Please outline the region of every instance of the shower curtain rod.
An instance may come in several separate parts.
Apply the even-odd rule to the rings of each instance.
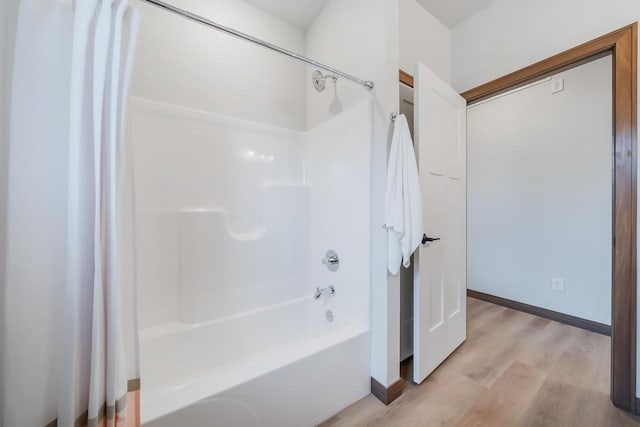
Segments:
[[[182,16],[188,19],[233,36],[253,43],[300,61],[324,70],[352,81],[364,87],[367,91],[371,91],[374,87],[373,81],[365,81],[343,72],[298,54],[270,43],[234,29],[222,25],[198,15],[189,12],[159,0],[141,0],[163,9]]]

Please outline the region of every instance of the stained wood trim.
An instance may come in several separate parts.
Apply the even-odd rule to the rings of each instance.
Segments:
[[[399,397],[402,393],[405,387],[406,382],[402,378],[393,383],[391,386],[387,387],[378,382],[375,378],[371,377],[371,393],[383,403],[386,405],[388,405]]]
[[[465,92],[461,95],[471,104],[509,90],[608,53],[613,54],[613,85],[614,162],[612,252],[612,335],[611,399],[616,406],[631,412],[635,410],[636,394],[636,269],[637,232],[636,217],[637,187],[636,171],[637,161],[637,22],[604,36]]]
[[[634,25],[620,37],[614,48],[614,124],[615,128],[614,217],[614,233],[612,319],[612,401],[618,406],[630,411],[634,409],[636,390],[636,248],[637,241],[636,220],[636,208],[637,186],[636,182],[637,136],[637,89],[637,25]]]
[[[402,70],[399,70],[399,81],[412,88],[414,88],[414,80],[413,76],[406,72]]]
[[[470,297],[534,315],[576,327],[611,337],[611,326],[601,323],[562,313],[508,299],[485,293],[468,289],[466,294]]]

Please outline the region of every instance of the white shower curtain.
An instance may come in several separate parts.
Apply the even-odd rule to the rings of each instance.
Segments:
[[[125,0],[75,0],[72,38],[69,149],[69,178],[67,256],[67,278],[65,298],[65,312],[57,425],[122,426],[139,425],[139,382],[135,304],[135,273],[133,181],[131,151],[126,139],[126,113],[132,64],[140,14]]]

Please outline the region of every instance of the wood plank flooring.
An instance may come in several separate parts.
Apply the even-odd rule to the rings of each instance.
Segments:
[[[471,298],[467,299],[467,341],[459,348],[426,380],[420,385],[409,384],[401,397],[387,407],[371,395],[350,406],[320,425],[321,427],[384,426],[402,427],[425,426],[577,426],[581,427],[600,426],[615,427],[640,426],[640,419],[614,407],[609,401],[610,359],[610,338],[566,325]]]

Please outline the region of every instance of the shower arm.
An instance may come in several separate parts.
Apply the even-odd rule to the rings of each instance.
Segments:
[[[319,79],[325,80],[327,79],[331,79],[334,83],[337,82],[338,78],[339,77],[335,74],[324,74],[326,75],[319,76]]]
[[[340,77],[350,80],[364,87],[368,91],[372,91],[375,85],[372,81],[365,81],[343,72],[286,49],[280,47],[229,27],[220,24],[203,17],[179,8],[159,0],[141,0],[168,11],[182,16],[187,19],[217,30],[240,39],[242,39],[289,57],[321,69]]]

